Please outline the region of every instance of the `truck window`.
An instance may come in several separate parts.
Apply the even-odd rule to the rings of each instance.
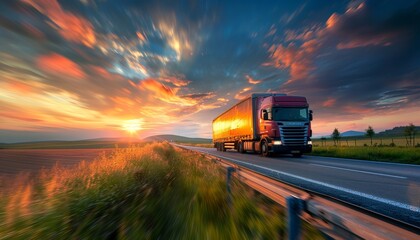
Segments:
[[[277,107],[272,109],[272,112],[273,120],[278,121],[307,121],[308,119],[308,110],[307,108],[297,107]]]

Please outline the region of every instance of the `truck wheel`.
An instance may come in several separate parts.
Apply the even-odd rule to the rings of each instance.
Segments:
[[[226,152],[225,144],[224,141],[221,145],[221,150],[222,152]]]
[[[244,143],[242,142],[238,142],[238,152],[241,153],[245,153],[244,147]]]
[[[268,143],[267,141],[263,140],[261,143],[261,155],[265,157],[269,157],[270,155]]]

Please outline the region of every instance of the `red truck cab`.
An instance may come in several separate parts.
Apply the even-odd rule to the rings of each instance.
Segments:
[[[305,97],[293,96],[271,96],[273,97],[260,98],[259,111],[261,115],[259,119],[259,131],[261,140],[261,151],[263,155],[268,155],[272,152],[280,152],[291,153],[295,156],[299,156],[303,153],[312,152],[312,146],[311,138],[312,134],[311,125],[312,115],[312,111],[308,109],[309,105]]]

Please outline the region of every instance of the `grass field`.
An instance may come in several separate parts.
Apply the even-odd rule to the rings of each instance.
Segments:
[[[325,147],[317,146],[313,148],[313,152],[310,154],[312,155],[345,158],[358,159],[376,161],[394,162],[399,163],[416,164],[420,164],[420,148],[408,147],[347,147],[343,146],[339,147],[329,146]]]
[[[399,147],[407,147],[407,142],[405,138],[406,137],[374,137],[372,140],[372,145],[375,146],[382,146],[386,145],[387,146],[393,145]],[[337,145],[342,146],[348,147],[353,146],[370,146],[371,142],[370,138],[366,137],[348,137],[344,138],[341,138]],[[334,146],[335,144],[333,140],[334,139],[329,138],[325,140],[317,139],[313,139],[313,141],[314,145],[326,147],[327,146]]]
[[[67,169],[58,168],[42,171],[37,178],[29,178],[22,174],[19,178],[10,180],[10,188],[2,189],[0,199],[0,239],[162,239],[274,239],[285,238],[284,213],[281,207],[265,197],[256,193],[234,179],[232,189],[232,208],[227,205],[226,197],[225,172],[216,164],[195,153],[178,150],[166,143],[155,143],[142,146],[116,149],[112,154],[104,155],[90,163],[83,162],[76,167]],[[305,239],[322,239],[318,232],[305,227]]]

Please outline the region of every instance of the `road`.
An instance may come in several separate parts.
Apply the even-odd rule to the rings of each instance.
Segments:
[[[404,222],[420,228],[420,166],[414,165],[389,163],[314,156],[304,156],[300,158],[294,158],[287,155],[267,158],[252,153],[242,154],[233,151],[219,152],[212,148],[182,146],[188,149],[209,154],[235,163],[276,179],[299,187],[314,192],[332,197],[346,202]]]

